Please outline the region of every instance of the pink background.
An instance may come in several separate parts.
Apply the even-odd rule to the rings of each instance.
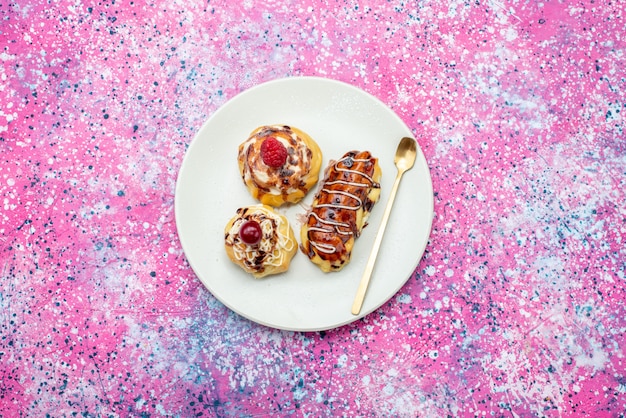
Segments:
[[[34,0],[0,5],[0,416],[20,416],[259,416],[278,413],[299,416],[623,416],[626,405],[626,294],[626,141],[624,133],[626,37],[623,2],[529,2],[299,1],[106,1],[91,3]],[[173,207],[176,178],[186,149],[205,120],[235,94],[269,79],[312,74],[348,82],[376,96],[393,109],[417,135],[431,170],[435,197],[435,217],[427,251],[408,283],[382,308],[353,324],[322,333],[284,332],[259,326],[227,310],[203,287],[187,263],[176,232]]]

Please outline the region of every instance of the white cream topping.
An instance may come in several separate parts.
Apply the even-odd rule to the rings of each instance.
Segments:
[[[256,266],[260,265],[267,266],[278,266],[283,264],[285,260],[285,253],[294,250],[295,243],[288,235],[281,233],[281,228],[287,223],[282,216],[270,212],[261,207],[248,211],[244,217],[240,217],[235,221],[230,229],[226,238],[226,243],[232,246],[235,257],[238,261],[242,261],[248,266]],[[239,231],[242,224],[248,220],[257,220],[266,217],[259,222],[262,230],[262,237],[260,242],[255,246],[251,246],[246,244],[239,239]],[[262,256],[260,263],[257,259]],[[288,223],[286,230],[289,231]]]

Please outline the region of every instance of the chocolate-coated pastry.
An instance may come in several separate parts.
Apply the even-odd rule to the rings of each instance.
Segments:
[[[380,179],[382,173],[377,160],[367,151],[350,151],[337,161],[330,164],[326,171],[324,180],[315,197],[301,230],[301,249],[323,272],[339,271],[350,261],[353,245],[365,225],[373,207],[380,197]]]

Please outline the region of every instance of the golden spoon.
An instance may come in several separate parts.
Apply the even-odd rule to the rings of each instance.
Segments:
[[[403,137],[399,144],[395,155],[394,162],[398,170],[382,220],[369,258],[363,275],[360,282],[352,308],[352,314],[357,315],[360,313],[361,309],[373,270],[377,256],[391,211],[399,184],[403,174],[407,171],[412,168],[415,162],[417,152],[415,139],[407,137]]]

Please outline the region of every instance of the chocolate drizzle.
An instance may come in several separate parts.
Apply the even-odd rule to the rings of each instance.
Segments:
[[[304,195],[308,190],[305,182],[301,180],[311,172],[312,152],[292,128],[286,125],[273,125],[260,128],[241,145],[239,151],[239,158],[243,163],[242,177],[245,183],[251,182],[258,190],[258,199],[262,200],[263,195],[281,195],[283,200],[287,200],[287,196],[299,190]],[[264,164],[260,155],[260,146],[267,137],[273,137],[281,141],[287,150],[288,156],[286,163],[279,169],[269,167]]]
[[[339,160],[331,164],[327,170],[325,179],[315,197],[312,207],[307,216],[306,222],[308,243],[303,243],[302,251],[312,259],[316,254],[323,260],[329,261],[332,269],[339,270],[350,258],[350,248],[346,245],[348,241],[359,236],[362,228],[374,204],[378,200],[380,185],[375,179],[377,159],[368,152],[351,151],[347,153]]]
[[[237,210],[237,217],[233,222],[231,228],[225,232],[225,245],[232,247],[235,258],[240,262],[246,271],[260,273],[264,272],[266,267],[270,265],[275,266],[281,264],[284,258],[284,252],[292,249],[295,244],[288,235],[281,234],[281,227],[283,220],[280,216],[273,214],[269,211],[258,206],[242,207]],[[263,233],[262,239],[258,246],[249,246],[242,241],[239,235],[239,230],[241,225],[248,220],[253,220],[257,222],[261,225]]]

